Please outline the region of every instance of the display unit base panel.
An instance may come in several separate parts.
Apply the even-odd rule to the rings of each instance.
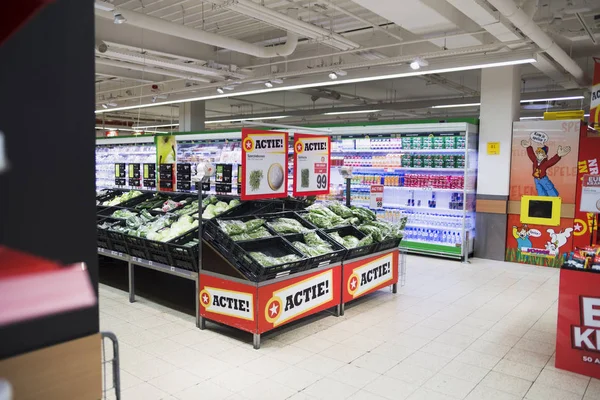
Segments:
[[[462,246],[455,246],[457,247],[443,245],[432,243],[419,242],[406,240],[401,241],[401,249],[411,253],[446,257],[449,258],[462,259]]]

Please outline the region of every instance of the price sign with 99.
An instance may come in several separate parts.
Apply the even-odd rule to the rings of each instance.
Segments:
[[[298,134],[294,134],[294,171],[293,192],[294,196],[309,196],[329,193],[330,171],[330,136],[325,136]]]

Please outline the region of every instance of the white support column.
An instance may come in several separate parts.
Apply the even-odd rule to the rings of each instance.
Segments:
[[[511,160],[512,130],[513,122],[519,120],[520,114],[520,97],[521,83],[519,66],[508,66],[504,67],[482,69],[479,141],[479,152],[477,190],[478,194],[487,195],[508,196],[509,192],[510,164]],[[487,142],[500,142],[500,155],[491,155],[487,154]]]
[[[481,98],[480,115],[477,196],[477,200],[493,200],[507,202],[509,194],[510,168],[512,148],[512,134],[513,122],[519,120],[520,114],[520,98],[521,82],[519,65],[485,69],[481,70]],[[481,212],[478,208],[477,213],[477,229],[475,245],[475,256],[489,259],[504,260],[505,249],[507,216],[506,212],[502,214]],[[488,142],[496,142],[500,144],[500,153],[496,155],[488,155]]]
[[[179,107],[179,132],[192,132],[203,131],[205,128],[205,101],[195,101],[193,102],[189,102],[181,103]]]

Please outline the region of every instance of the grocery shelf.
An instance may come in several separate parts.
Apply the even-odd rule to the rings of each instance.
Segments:
[[[445,189],[439,188],[439,189],[427,187],[417,187],[395,186],[385,186],[385,189],[406,190],[410,191],[414,190],[442,192],[449,192],[460,193],[464,192],[464,189]],[[352,189],[370,189],[371,185],[367,184],[352,184]],[[474,191],[471,190],[467,190],[466,193],[470,193]]]
[[[406,225],[407,227],[424,228],[428,229],[429,228],[437,229],[441,230],[462,231],[462,226],[458,227],[445,227],[437,225],[421,224],[417,224],[408,222]]]
[[[351,166],[354,171],[359,170],[384,170],[387,172],[391,172],[390,170],[396,171],[409,170],[413,171],[434,172],[432,171],[439,172],[465,172],[464,168],[437,168],[407,167],[391,167],[387,166],[383,167],[371,166]],[[334,166],[331,168],[340,168],[344,166]]]
[[[453,258],[461,258],[462,252],[462,247],[454,245],[434,243],[416,240],[408,240],[406,239],[401,242],[400,248],[412,253],[435,255]]]
[[[334,150],[331,151],[332,154],[343,153],[383,153],[406,154],[427,154],[431,153],[444,154],[457,154],[464,153],[466,149],[413,149],[415,150],[407,149],[395,149],[356,149]]]

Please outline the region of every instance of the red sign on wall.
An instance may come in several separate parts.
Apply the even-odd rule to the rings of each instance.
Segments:
[[[394,250],[384,254],[366,258],[359,261],[349,263],[344,265],[343,272],[343,303],[345,303],[380,289],[398,282],[398,268],[399,250]]]
[[[200,283],[199,303],[201,316],[245,331],[255,333],[256,329],[256,301],[257,291],[256,287],[252,285],[248,285],[207,275],[201,274],[199,279]]]
[[[562,269],[560,276],[558,314],[555,368],[559,368],[600,379],[600,289],[600,273]]]
[[[258,333],[262,333],[303,317],[340,305],[341,292],[340,288],[341,274],[341,265],[338,266],[265,286],[259,287],[258,292],[259,299],[258,310]]]

